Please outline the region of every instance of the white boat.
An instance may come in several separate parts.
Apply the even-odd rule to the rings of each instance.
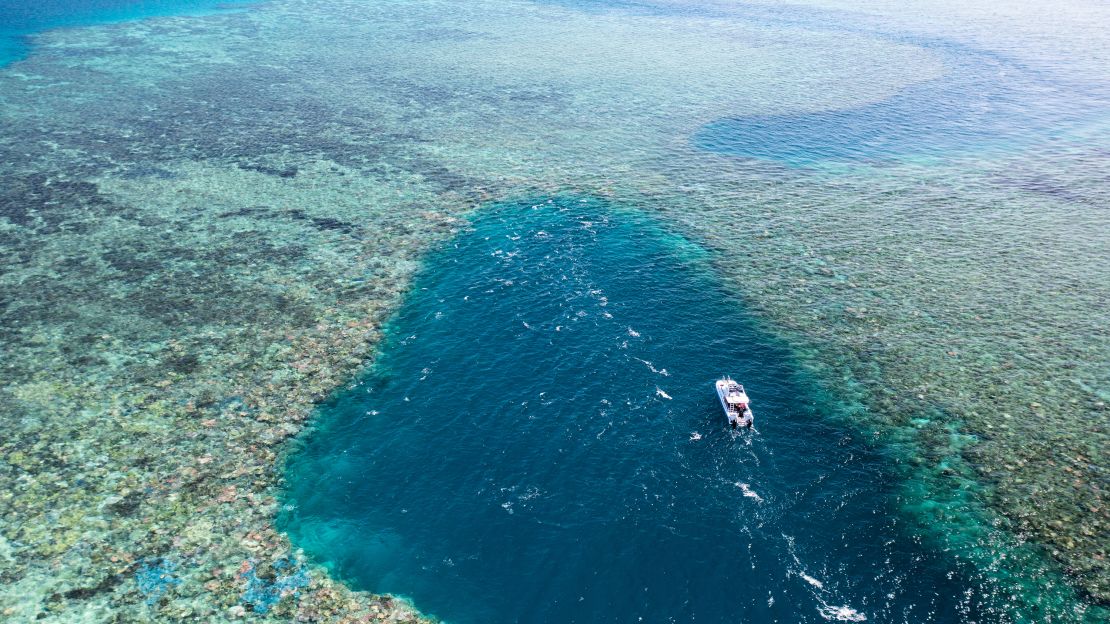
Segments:
[[[741,427],[751,428],[754,420],[753,414],[749,406],[750,401],[742,385],[726,376],[716,382],[716,389],[722,406],[730,424],[734,428]]]

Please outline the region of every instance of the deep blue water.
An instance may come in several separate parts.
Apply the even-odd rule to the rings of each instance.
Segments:
[[[661,5],[633,0],[541,0],[546,3],[588,11],[613,11],[732,19],[762,27],[842,34],[919,47],[935,54],[945,67],[942,77],[909,85],[889,98],[864,105],[822,110],[728,117],[705,124],[691,139],[701,149],[740,157],[771,161],[793,166],[808,166],[826,162],[871,164],[907,158],[944,158],[952,155],[1027,149],[1039,142],[1052,142],[1090,120],[1104,118],[1110,97],[1104,85],[1071,82],[1000,53],[940,37],[902,31],[877,17],[789,4],[747,4],[742,2],[704,7],[695,2]]]
[[[941,38],[910,34],[858,18],[846,22],[841,14],[788,7],[741,8],[746,18],[765,24],[863,36],[919,47],[934,53],[945,64],[942,77],[910,85],[889,98],[869,104],[825,111],[743,116],[721,119],[705,125],[693,136],[694,145],[710,151],[801,166],[827,162],[881,162],[904,158],[942,158],[957,154],[1011,151],[1058,139],[1084,123],[1105,114],[1109,94],[1095,85],[1072,83],[998,53]]]
[[[906,157],[942,157],[960,152],[1013,149],[1062,135],[1086,117],[1090,98],[1069,93],[1067,87],[1047,81],[997,55],[942,41],[918,40],[913,42],[939,53],[947,66],[944,77],[911,85],[890,98],[867,105],[827,111],[745,116],[722,119],[703,126],[692,139],[699,148],[739,156],[777,161],[793,165],[808,165],[828,161],[882,161]]]
[[[0,66],[25,57],[29,50],[26,37],[35,33],[55,28],[81,26],[179,14],[199,14],[245,4],[251,0],[0,0]]]
[[[945,67],[942,77],[909,85],[891,97],[878,102],[829,110],[728,117],[706,124],[691,139],[697,147],[711,151],[796,166],[807,166],[826,162],[877,163],[906,158],[944,158],[952,155],[1025,149],[1058,139],[1084,123],[1104,118],[1110,98],[1105,85],[1064,80],[1052,72],[1023,63],[1012,56],[949,39],[900,30],[876,16],[821,9],[793,4],[748,4],[739,2],[702,8],[697,2],[661,6],[634,0],[542,0],[549,3],[591,11],[613,10],[736,19],[759,26],[860,36],[922,48],[935,54]]]
[[[549,201],[508,203],[486,209],[471,229],[432,256],[407,301],[390,324],[377,361],[362,378],[321,406],[317,424],[289,462],[282,525],[300,547],[360,588],[411,596],[421,608],[454,623],[541,622],[816,622],[866,617],[868,621],[950,622],[976,619],[976,592],[948,559],[926,550],[896,523],[889,466],[836,422],[836,401],[820,396],[786,350],[751,321],[742,302],[719,284],[704,251],[656,226],[648,217],[595,200],[563,196]],[[754,400],[755,432],[729,430],[711,384],[725,372],[744,382]]]

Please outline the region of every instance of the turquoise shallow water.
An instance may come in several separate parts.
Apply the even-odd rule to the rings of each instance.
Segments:
[[[237,5],[247,5],[251,0],[0,0],[0,66],[22,58],[30,51],[26,38],[39,32],[55,28],[84,26],[182,14],[194,15],[233,8]]]
[[[887,466],[865,443],[836,426],[837,397],[820,396],[784,349],[752,322],[742,301],[724,290],[711,271],[706,253],[641,216],[592,199],[564,197],[487,208],[473,227],[429,260],[406,303],[390,324],[380,356],[364,377],[321,407],[317,427],[288,465],[287,499],[281,522],[299,545],[357,587],[409,595],[425,610],[452,622],[666,622],[975,621],[980,589],[968,583],[951,561],[926,550],[891,517],[893,482]],[[743,380],[752,396],[758,427],[751,433],[728,430],[711,384],[723,372]]]

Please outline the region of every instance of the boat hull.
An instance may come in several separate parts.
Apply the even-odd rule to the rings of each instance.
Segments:
[[[749,428],[753,426],[754,418],[750,409],[741,410],[729,405],[727,398],[728,395],[730,382],[726,379],[716,381],[716,389],[721,406],[731,427],[735,428],[742,427]]]

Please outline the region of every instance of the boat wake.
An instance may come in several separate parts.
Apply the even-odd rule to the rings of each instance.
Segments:
[[[757,493],[750,489],[750,487],[747,483],[743,483],[737,482],[736,485],[740,488],[742,492],[744,497],[754,499],[758,503],[763,503],[764,499]]]
[[[656,369],[652,362],[638,358],[632,357],[636,360],[644,364],[654,373],[669,377],[670,373],[665,369]]]
[[[826,590],[825,583],[805,572],[804,567],[795,550],[795,542],[793,537],[784,535],[789,553],[798,568],[790,571],[808,584],[811,593],[819,605],[817,609],[820,616],[827,621],[858,622],[868,621],[866,615],[847,605],[833,605],[824,597],[831,592]]]
[[[865,615],[848,606],[832,606],[818,598],[822,605],[818,610],[819,614],[825,619],[831,621],[854,622],[862,622],[868,620]]]

